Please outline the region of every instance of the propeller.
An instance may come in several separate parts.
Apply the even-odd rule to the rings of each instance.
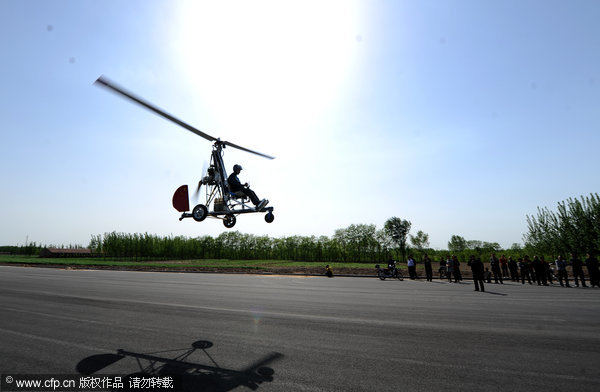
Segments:
[[[202,172],[202,176],[200,180],[194,193],[194,199],[196,203],[194,204],[197,204],[199,197],[200,190],[204,176],[207,175],[208,163],[206,160],[204,160],[203,165]]]
[[[118,94],[135,102],[160,116],[209,141],[217,143],[223,146],[228,146],[270,159],[274,159],[274,157],[255,151],[246,148],[227,141],[222,141],[219,139],[205,133],[180,120],[161,109],[130,92],[111,81],[102,75],[93,83],[106,88]]]

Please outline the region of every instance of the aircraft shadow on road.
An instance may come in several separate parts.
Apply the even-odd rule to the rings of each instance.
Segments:
[[[273,352],[255,361],[245,368],[241,370],[228,369],[220,367],[207,350],[214,345],[211,341],[200,340],[193,343],[191,348],[171,350],[152,353],[143,353],[131,352],[120,349],[115,353],[98,354],[83,359],[76,366],[77,372],[88,377],[98,373],[102,370],[119,361],[134,358],[140,371],[122,377],[123,387],[120,391],[139,390],[139,382],[149,380],[154,382],[158,379],[164,382],[172,380],[172,388],[160,384],[153,390],[168,391],[207,391],[222,392],[229,391],[240,386],[245,386],[253,390],[258,389],[261,383],[273,381],[275,372],[272,368],[265,366],[283,357],[280,353]],[[204,353],[207,364],[192,362],[187,358],[197,352]],[[180,354],[171,359],[171,357],[175,351]]]

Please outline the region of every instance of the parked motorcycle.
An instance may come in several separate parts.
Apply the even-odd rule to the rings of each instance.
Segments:
[[[403,276],[401,270],[394,265],[393,267],[389,268],[381,268],[379,264],[374,267],[377,269],[377,276],[378,276],[380,280],[384,280],[387,278],[397,279],[401,281],[403,280]]]

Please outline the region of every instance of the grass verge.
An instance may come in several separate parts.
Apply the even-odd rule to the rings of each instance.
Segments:
[[[227,259],[189,260],[143,261],[127,261],[98,258],[41,258],[36,256],[0,255],[0,264],[9,265],[23,265],[56,267],[89,268],[118,269],[182,271],[244,272],[271,273],[291,273],[324,274],[326,262],[304,262],[269,260],[231,260]],[[375,274],[374,264],[356,263],[330,263],[335,273],[352,275]]]

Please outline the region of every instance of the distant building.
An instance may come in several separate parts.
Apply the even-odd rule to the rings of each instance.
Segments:
[[[54,248],[44,248],[40,253],[40,258],[64,258],[71,257],[71,258],[75,257],[79,258],[84,257],[89,257],[93,255],[90,249],[76,249]]]

